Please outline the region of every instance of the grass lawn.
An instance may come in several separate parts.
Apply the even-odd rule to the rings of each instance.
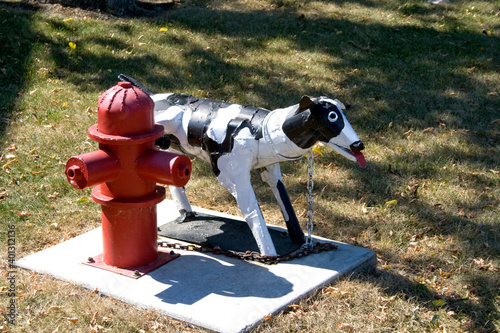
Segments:
[[[97,122],[97,98],[115,83],[120,72],[137,78],[155,92],[179,92],[273,109],[298,103],[302,95],[335,97],[352,106],[346,115],[365,144],[366,170],[325,149],[315,159],[315,235],[369,248],[378,254],[377,271],[347,278],[326,287],[279,314],[269,317],[254,331],[258,332],[500,332],[500,0],[452,0],[448,3],[432,4],[424,0],[322,0],[187,0],[154,17],[129,19],[54,5],[22,6],[16,1],[0,1],[0,243],[0,313],[0,331],[25,332],[179,332],[204,330],[166,317],[157,312],[135,307],[82,288],[28,271],[16,270],[15,297],[9,296],[8,230],[15,230],[15,255],[18,259],[100,226],[100,207],[90,199],[90,189],[79,191],[68,185],[63,167],[68,157],[97,149],[97,144],[86,137],[88,127]],[[193,176],[185,189],[194,205],[239,215],[235,201],[215,180],[208,165],[193,160]],[[305,225],[307,162],[302,160],[282,164],[285,183],[301,221]],[[254,185],[268,224],[284,225],[271,193],[257,176]],[[8,322],[8,306],[13,300],[18,311],[15,326]]]

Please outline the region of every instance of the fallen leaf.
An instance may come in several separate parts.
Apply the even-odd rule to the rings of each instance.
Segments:
[[[264,321],[265,319],[266,321],[270,319],[271,319],[272,315],[273,314],[269,313],[264,317]]]
[[[78,323],[79,319],[77,318],[64,317],[62,318],[72,323]]]
[[[324,289],[323,292],[326,293],[335,293],[340,289],[333,287],[328,287]]]
[[[90,327],[90,332],[93,333],[99,333],[103,332],[104,327],[98,324],[94,324],[96,325]]]
[[[436,307],[441,307],[447,304],[445,301],[441,299],[439,299],[432,301],[432,304]]]
[[[411,129],[406,132],[402,134],[405,136],[413,133],[413,130]]]
[[[163,27],[158,30],[161,32],[169,31],[168,30],[168,28],[164,27]]]
[[[73,18],[68,18],[64,19],[64,22],[68,22],[73,20]]]
[[[320,156],[324,156],[321,150],[322,150],[321,148],[317,147],[316,147],[312,149],[314,153],[316,153],[320,155]]]
[[[81,203],[85,202],[89,200],[89,198],[84,197],[80,198],[78,201],[77,199],[77,203]]]
[[[354,330],[354,326],[350,324],[346,323],[337,323],[337,325],[340,329],[353,330]]]
[[[438,314],[434,314],[434,315],[431,320],[430,322],[432,326],[433,325],[434,327],[434,325],[437,326],[439,321],[440,316]]]
[[[18,216],[23,217],[27,217],[32,215],[31,213],[24,211],[14,211],[16,212]]]
[[[63,308],[60,306],[50,306],[49,309],[49,311],[59,311]]]
[[[496,272],[498,271],[498,268],[494,266],[491,262],[489,263],[487,263],[481,258],[477,259],[473,259],[473,262],[478,266],[480,270],[490,270]]]
[[[394,199],[395,200],[392,200],[385,202],[385,205],[388,206],[393,206],[397,205],[398,201]]]
[[[351,294],[350,293],[345,291],[341,291],[340,289],[333,287],[329,287],[325,289],[324,288],[324,293],[331,293],[343,296],[347,296]]]
[[[51,199],[55,199],[57,198],[59,194],[58,192],[54,192],[53,194],[47,196],[47,198]]]
[[[377,303],[389,302],[391,303],[395,301],[396,297],[395,295],[394,295],[389,298],[385,298],[380,296],[377,298]]]
[[[12,164],[16,162],[18,162],[18,160],[17,159],[13,159],[11,160],[2,166],[2,169],[5,170]]]
[[[451,276],[452,272],[445,272],[441,269],[439,269],[440,275],[446,278],[449,278]]]
[[[49,313],[48,312],[44,310],[40,310],[37,314],[37,316],[45,316]]]

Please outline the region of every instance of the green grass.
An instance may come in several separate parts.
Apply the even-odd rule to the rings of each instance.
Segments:
[[[362,169],[329,151],[315,158],[315,234],[372,249],[379,255],[377,271],[344,279],[299,302],[296,307],[265,321],[256,332],[342,331],[369,332],[489,332],[500,331],[500,204],[500,1],[457,1],[436,5],[423,1],[298,1],[294,0],[208,1],[189,0],[153,18],[128,19],[55,6],[21,7],[16,2],[0,2],[0,116],[0,237],[5,244],[9,225],[16,225],[16,255],[22,257],[82,233],[100,225],[99,206],[90,199],[90,190],[76,191],[66,182],[63,165],[70,156],[95,150],[97,145],[87,138],[87,128],[96,122],[97,97],[117,82],[117,74],[126,73],[140,80],[155,92],[179,92],[273,109],[297,103],[302,95],[329,95],[353,106],[347,116],[366,145],[367,169]],[[139,309],[45,276],[18,271],[18,326],[7,325],[13,331],[101,331],[120,332],[200,330],[152,311]],[[194,205],[239,214],[233,198],[212,178],[209,166],[194,160],[194,174],[186,189]],[[282,163],[284,179],[298,215],[306,209],[306,162]],[[257,175],[255,185],[267,222],[283,224],[273,197]],[[0,278],[1,309],[5,310],[7,281]],[[7,276],[7,247],[1,247],[2,276]]]

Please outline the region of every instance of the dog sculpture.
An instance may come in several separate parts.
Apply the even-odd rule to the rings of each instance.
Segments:
[[[302,97],[299,104],[271,111],[266,109],[223,102],[205,98],[198,98],[186,94],[170,93],[154,94],[134,79],[120,74],[120,80],[130,82],[150,94],[155,104],[155,121],[164,126],[166,135],[170,138],[169,150],[192,156],[196,156],[210,163],[214,173],[221,184],[233,195],[244,218],[247,222],[257,243],[261,254],[273,256],[277,254],[251,184],[250,173],[251,169],[262,169],[261,177],[270,187],[280,206],[291,240],[299,244],[304,243],[304,236],[282,180],[279,162],[300,159],[319,141],[352,161],[357,161],[363,169],[366,165],[362,152],[364,146],[344,115],[345,106],[338,100],[325,97],[314,98]],[[173,199],[185,220],[189,220],[194,214],[183,188],[170,187]]]

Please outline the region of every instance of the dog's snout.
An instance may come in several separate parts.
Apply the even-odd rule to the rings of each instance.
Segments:
[[[358,152],[364,149],[364,145],[362,141],[357,141],[350,145],[350,150],[354,152]]]

